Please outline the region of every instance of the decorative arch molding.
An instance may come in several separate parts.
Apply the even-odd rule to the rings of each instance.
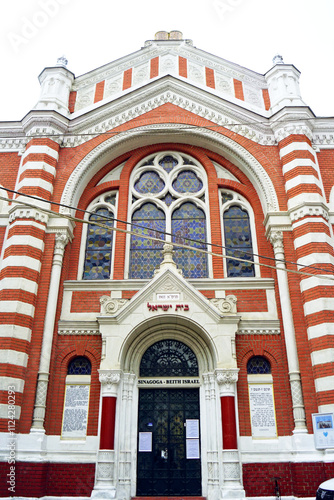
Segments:
[[[200,373],[212,372],[216,365],[217,356],[215,347],[212,341],[204,330],[200,326],[188,319],[171,316],[163,322],[157,322],[154,320],[149,320],[142,323],[132,330],[124,341],[120,351],[120,363],[121,369],[125,372],[134,372],[138,376],[141,358],[148,348],[159,340],[167,339],[178,340],[187,345],[193,351],[197,358]]]
[[[190,128],[180,133],[179,124],[170,124],[152,124],[121,132],[98,145],[85,156],[73,171],[66,184],[61,199],[61,203],[70,206],[77,206],[80,198],[87,184],[92,178],[104,165],[132,149],[159,143],[179,143],[199,146],[210,150],[224,157],[233,163],[246,175],[257,191],[265,215],[269,212],[279,211],[279,204],[274,186],[267,172],[261,164],[248,150],[232,139],[212,130],[200,127],[194,130]],[[60,213],[68,213],[69,209],[62,207]]]

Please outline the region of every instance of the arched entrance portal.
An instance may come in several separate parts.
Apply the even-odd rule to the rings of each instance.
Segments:
[[[137,496],[198,496],[202,495],[201,482],[200,434],[199,372],[197,359],[190,347],[180,341],[173,339],[165,339],[154,343],[144,353],[141,360],[139,374],[138,433],[137,476]]]

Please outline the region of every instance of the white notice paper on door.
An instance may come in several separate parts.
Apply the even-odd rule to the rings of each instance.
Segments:
[[[151,452],[152,450],[152,433],[150,432],[139,432],[139,452]]]
[[[192,438],[197,439],[199,439],[199,420],[197,419],[186,419],[186,438],[188,439]]]
[[[198,459],[200,458],[199,445],[199,439],[186,439],[186,458],[189,459]]]

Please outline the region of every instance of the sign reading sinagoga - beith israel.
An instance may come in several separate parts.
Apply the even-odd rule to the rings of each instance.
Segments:
[[[249,392],[250,410],[252,433],[252,438],[277,438],[276,421],[273,392],[273,388],[272,384],[249,384]]]

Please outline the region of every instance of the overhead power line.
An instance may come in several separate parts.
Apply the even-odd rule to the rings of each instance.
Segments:
[[[295,262],[273,258],[252,253],[251,255],[261,258],[284,264],[285,268],[254,261],[253,259],[245,259],[232,255],[228,255],[221,253],[217,253],[196,247],[179,243],[173,243],[175,247],[187,249],[198,252],[227,259],[232,259],[237,261],[273,269],[311,277],[317,276],[318,278],[334,280],[334,278],[327,276],[323,276],[287,268],[286,264],[294,265],[298,268],[301,267],[319,271],[323,273],[329,273],[327,269],[312,266],[302,265]],[[110,226],[96,221],[92,221],[83,219],[58,212],[19,200],[6,197],[0,196],[0,200],[32,207],[45,213],[77,222],[87,224],[92,224],[116,232],[120,232],[163,243],[167,243],[165,239],[154,237],[151,235],[139,234],[137,232]],[[13,190],[8,189],[7,191],[26,197],[49,204],[53,204],[92,215],[96,213],[90,211],[55,202],[52,202],[36,196],[26,194]],[[176,236],[170,233],[148,228],[118,219],[101,216],[109,221],[118,222],[135,227],[144,231],[153,231],[157,233],[173,237],[180,238],[180,236]],[[185,241],[195,242],[204,246],[214,246],[220,249],[230,251],[235,251],[235,249],[188,238],[182,236],[181,238]],[[251,253],[241,250],[236,251],[243,254],[249,254]],[[0,186],[0,189],[6,191],[6,188]]]

